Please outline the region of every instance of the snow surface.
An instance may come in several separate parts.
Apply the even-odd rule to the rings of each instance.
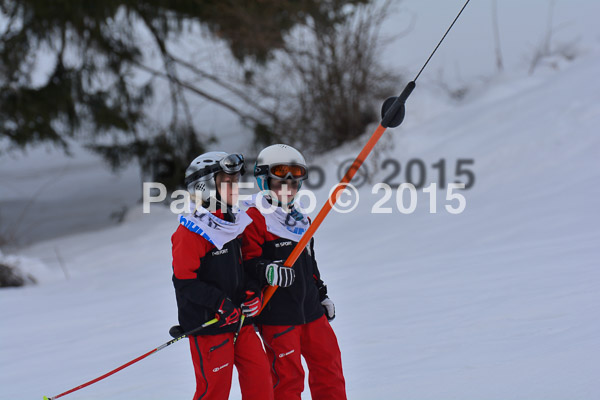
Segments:
[[[392,156],[404,163],[411,158],[421,158],[428,164],[446,158],[448,181],[453,181],[454,159],[474,158],[475,186],[464,193],[468,205],[463,213],[455,216],[445,211],[445,191],[438,191],[436,214],[429,213],[429,198],[419,190],[417,211],[401,215],[392,199],[383,206],[392,207],[392,214],[371,214],[371,207],[383,194],[371,194],[370,185],[360,189],[361,203],[350,214],[331,213],[317,233],[316,255],[338,313],[333,325],[341,346],[349,399],[592,399],[600,397],[600,326],[597,315],[600,293],[599,247],[600,141],[598,130],[600,123],[600,53],[591,53],[558,71],[546,70],[533,76],[497,83],[479,97],[428,118],[411,119],[409,110],[404,126],[389,131],[377,151],[381,160]],[[25,399],[57,394],[96,377],[168,341],[167,329],[176,322],[176,307],[171,282],[170,237],[178,222],[166,208],[155,207],[144,216],[138,208],[118,227],[46,241],[24,250],[24,256],[46,260],[47,270],[39,285],[0,291],[0,317],[1,399]],[[90,387],[67,396],[72,399],[163,399],[190,398],[194,390],[193,370],[186,342],[180,342]],[[319,160],[326,171],[334,168],[336,161],[358,153],[360,146],[354,143]],[[411,99],[416,105],[435,100],[429,92],[416,90]],[[234,382],[231,398],[241,397]],[[318,191],[318,203],[323,204],[325,190]],[[61,263],[54,255],[59,248]],[[373,181],[385,175],[381,170]]]

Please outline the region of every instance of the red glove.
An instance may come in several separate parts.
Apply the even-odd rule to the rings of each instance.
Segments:
[[[252,317],[258,315],[262,307],[263,303],[263,295],[261,291],[255,292],[251,290],[246,290],[246,298],[245,302],[241,304],[241,312],[248,317]]]
[[[225,298],[220,305],[216,315],[219,321],[215,325],[218,327],[222,327],[228,325],[233,324],[239,321],[241,314],[240,308],[236,307],[229,298]]]

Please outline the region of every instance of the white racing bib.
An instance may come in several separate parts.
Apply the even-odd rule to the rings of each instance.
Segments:
[[[252,221],[245,211],[241,210],[235,214],[235,222],[229,222],[221,219],[212,214],[206,209],[201,206],[194,212],[179,216],[179,223],[184,226],[189,230],[200,235],[221,250],[225,244],[239,236]],[[196,207],[192,202],[191,208],[193,211]]]
[[[309,227],[310,223],[307,217],[296,210],[295,213],[301,217],[300,221],[293,217],[291,213],[287,213],[280,207],[273,207],[264,196],[260,194],[256,194],[252,196],[252,199],[243,203],[248,207],[257,207],[265,219],[267,230],[274,235],[297,242],[298,242]]]

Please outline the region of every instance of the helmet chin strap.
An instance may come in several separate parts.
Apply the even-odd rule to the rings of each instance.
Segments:
[[[293,203],[295,199],[294,197],[287,205],[288,209],[289,209],[289,213],[295,220],[300,221],[304,220],[305,216],[298,210],[295,207]],[[282,203],[277,199],[274,199],[269,196],[266,196],[265,199],[271,204],[272,204],[276,201],[278,207],[282,207]]]
[[[212,203],[211,199],[215,199],[215,211],[221,209],[221,211],[224,207],[226,211],[223,214],[223,220],[230,222],[235,222],[235,214],[232,206],[226,203],[222,198],[219,191],[216,187],[216,181],[215,184],[215,191],[216,195],[214,197],[210,196],[208,200],[202,202],[202,206],[208,210],[212,212],[211,207]]]
[[[216,203],[216,210],[222,209],[223,204],[224,205],[226,206],[226,210],[223,214],[223,219],[226,221],[231,222],[235,222],[235,214],[232,207],[221,199],[215,197]],[[210,210],[210,201],[203,203],[203,207],[209,210]]]
[[[265,196],[265,197],[270,204],[274,204],[275,203],[277,207],[283,207],[283,203],[277,198],[273,198],[272,196]],[[288,207],[292,207],[293,205],[294,198],[291,198],[293,199],[289,202],[287,204]]]
[[[225,221],[231,222],[235,222],[235,216],[231,205],[227,204],[227,202],[223,200],[217,187],[215,191],[216,192],[216,196],[215,197],[218,205],[220,205],[219,209],[222,209],[222,206],[225,205],[226,211],[223,216]],[[216,177],[215,180],[215,187],[217,186],[216,183]]]

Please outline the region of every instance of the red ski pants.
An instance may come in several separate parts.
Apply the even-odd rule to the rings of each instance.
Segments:
[[[231,386],[233,368],[234,364],[238,372],[240,388],[243,400],[250,400],[254,399],[261,400],[265,399],[272,400],[273,396],[272,382],[268,360],[259,337],[255,334],[253,326],[246,326],[241,329],[234,348],[233,341],[234,333],[227,333],[215,335],[190,336],[190,345],[197,385],[194,400],[219,400],[228,398]]]
[[[271,363],[275,398],[277,400],[301,400],[301,394],[304,389],[304,370],[301,363],[301,355],[304,357],[309,371],[309,386],[313,400],[331,400],[346,399],[345,384],[342,368],[341,355],[336,336],[325,316],[317,320],[303,325],[287,326],[276,326],[262,325],[259,329],[267,350],[267,355]]]

